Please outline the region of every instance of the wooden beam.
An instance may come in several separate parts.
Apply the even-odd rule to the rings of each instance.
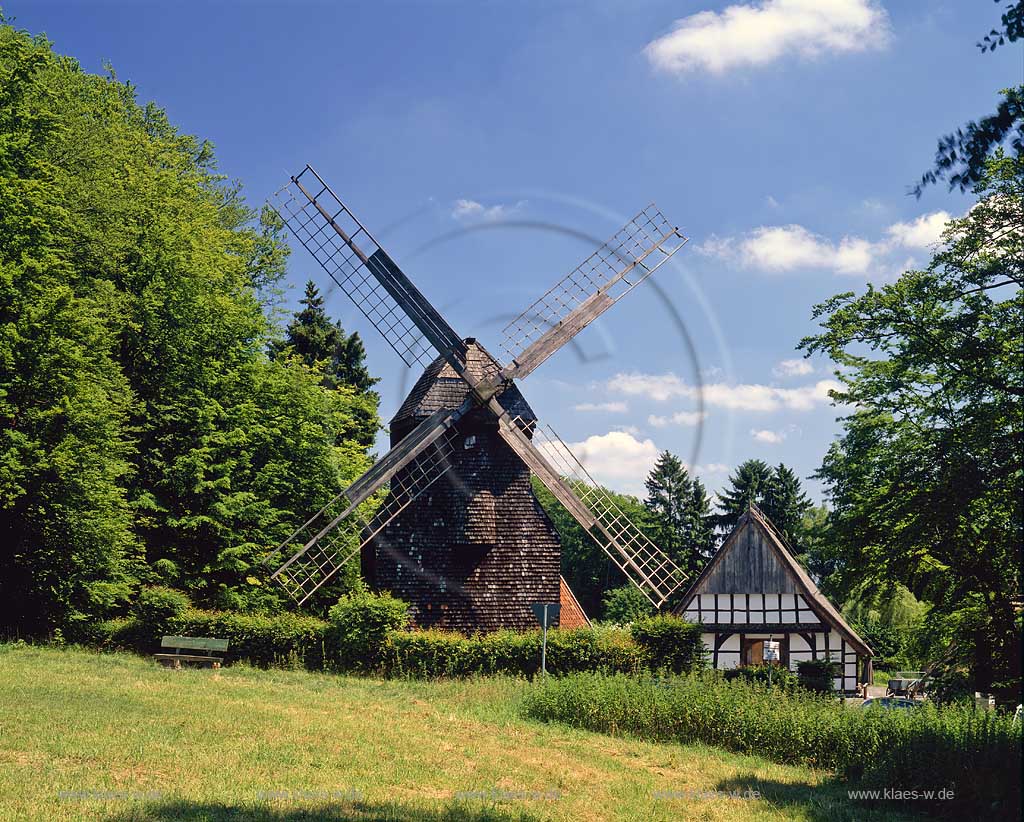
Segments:
[[[503,370],[502,375],[505,379],[522,378],[529,374],[596,318],[616,302],[603,291],[594,294],[578,306],[569,314],[541,336],[516,357],[514,363]]]
[[[576,496],[568,485],[547,461],[541,453],[518,427],[503,416],[499,418],[499,434],[502,438],[580,524],[589,531],[598,521],[590,511]]]

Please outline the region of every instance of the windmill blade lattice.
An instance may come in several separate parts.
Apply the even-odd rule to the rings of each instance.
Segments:
[[[688,239],[652,204],[638,214],[583,262],[503,329],[501,348],[509,358],[510,364],[502,373],[507,377],[525,377],[590,323],[653,273],[684,245]]]
[[[426,421],[440,435],[421,438],[420,447],[397,460],[390,471],[371,486],[365,486],[354,502],[348,495],[352,487],[336,497],[287,539],[267,560],[286,555],[288,549],[299,549],[271,575],[300,606],[331,578],[384,528],[438,480],[450,471],[457,433],[447,420],[440,424],[431,418]],[[358,504],[386,485],[387,493],[384,503],[368,523],[356,514]],[[360,540],[356,545],[345,525],[351,521],[361,524]],[[399,450],[408,443],[404,439],[391,453]],[[365,475],[352,485],[364,482]]]
[[[464,342],[415,287],[362,224],[340,200],[312,167],[308,166],[275,195],[273,207],[294,235],[374,326],[408,366],[426,367],[440,352],[458,369],[459,358],[465,356]]]
[[[551,427],[533,425],[533,443],[560,475],[568,479],[574,496],[591,513],[594,523],[591,527],[581,520],[581,524],[635,586],[658,608],[686,581],[686,574],[636,526],[618,506],[608,492],[596,483],[579,460]]]

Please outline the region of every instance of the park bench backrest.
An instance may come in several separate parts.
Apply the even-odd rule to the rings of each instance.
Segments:
[[[163,636],[161,643],[161,647],[168,648],[225,652],[228,648],[229,642],[225,639],[198,637]]]

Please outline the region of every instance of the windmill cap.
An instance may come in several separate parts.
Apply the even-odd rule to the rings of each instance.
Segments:
[[[438,356],[423,372],[390,422],[391,427],[411,418],[419,419],[424,418],[441,409],[457,409],[469,395],[470,387],[455,371],[443,356]],[[480,379],[497,372],[500,367],[496,360],[473,338],[467,338],[466,365],[471,374]],[[503,390],[498,397],[498,402],[513,417],[520,416],[527,420],[537,420],[536,416],[516,386],[512,385]]]

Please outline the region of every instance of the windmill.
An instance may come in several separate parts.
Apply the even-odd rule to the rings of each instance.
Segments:
[[[532,516],[526,507],[540,508],[528,487],[531,471],[656,608],[685,581],[681,570],[633,524],[549,426],[541,426],[514,382],[527,376],[601,314],[662,266],[687,240],[652,203],[502,330],[501,348],[510,361],[504,366],[472,338],[460,338],[312,167],[308,165],[274,196],[274,208],[293,234],[409,367],[426,369],[392,423],[392,449],[284,541],[268,560],[288,557],[272,575],[298,604],[304,603],[360,552],[364,567],[400,596],[413,599],[416,622],[451,627],[526,627],[530,622],[528,598],[558,599],[558,541],[545,515]],[[456,559],[437,565],[437,533],[456,533],[443,548]],[[384,500],[368,522],[361,520],[360,507],[380,491]],[[350,537],[353,518],[362,526],[357,546]],[[532,534],[510,534],[524,522],[531,522]],[[508,509],[526,518],[509,525]],[[429,611],[439,598],[444,617]],[[423,535],[433,526],[434,542]]]

